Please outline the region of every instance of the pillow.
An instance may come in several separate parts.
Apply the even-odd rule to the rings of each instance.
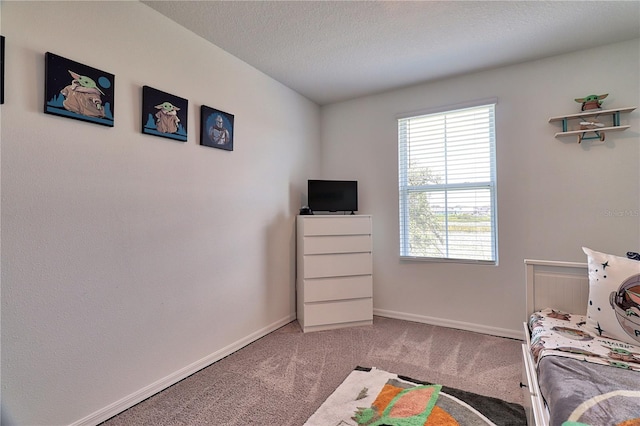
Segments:
[[[587,308],[587,329],[598,336],[616,339],[627,343],[636,345],[640,343],[640,263],[634,260],[594,251],[583,246],[584,253],[588,256],[589,290],[589,300]]]

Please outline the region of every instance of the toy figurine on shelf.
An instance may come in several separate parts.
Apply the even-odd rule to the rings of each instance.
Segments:
[[[582,104],[581,106],[581,110],[584,111],[592,110],[601,108],[602,100],[606,98],[609,94],[605,94],[601,95],[590,95],[583,98],[576,98],[575,101]]]
[[[606,98],[609,94],[604,94],[602,95],[590,95],[583,98],[576,98],[575,101],[581,103],[581,110],[584,112],[596,112],[601,109],[602,100]],[[595,131],[596,137],[602,141],[604,141],[604,132],[598,132],[598,129],[605,127],[605,126],[593,117],[591,118],[580,122],[579,130],[590,130]],[[580,143],[584,137],[584,133],[578,136],[578,143]]]
[[[608,97],[608,94],[601,95],[590,95],[583,98],[576,98],[575,101],[582,104],[582,112],[553,117],[549,118],[549,122],[562,121],[562,131],[555,134],[556,137],[562,136],[577,135],[579,144],[583,140],[598,139],[603,142],[605,139],[605,132],[622,131],[630,128],[632,126],[621,123],[621,114],[634,111],[637,107],[612,108],[610,107],[606,109],[601,108],[602,100]],[[600,118],[612,116],[609,120],[604,120],[604,123],[600,122]]]

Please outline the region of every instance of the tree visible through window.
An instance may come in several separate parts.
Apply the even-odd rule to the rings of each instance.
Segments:
[[[398,118],[399,171],[400,257],[444,259],[497,263],[495,176],[495,126],[493,102],[429,114]]]

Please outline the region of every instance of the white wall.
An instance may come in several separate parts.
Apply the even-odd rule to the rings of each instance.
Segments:
[[[320,107],[138,2],[1,2],[2,35],[6,36],[6,95],[1,117],[2,275],[2,420],[24,425],[94,423],[154,391],[295,318],[295,256],[294,221],[309,174],[318,173]],[[44,114],[44,53],[48,51],[115,74],[115,127],[111,128]],[[188,125],[189,137],[187,143],[141,134],[141,85],[147,85],[189,99]],[[235,150],[230,152],[199,146],[199,110],[201,103],[235,114]]]
[[[324,107],[322,111],[322,175],[358,178],[361,212],[374,215],[374,313],[516,337],[520,336],[525,306],[523,258],[586,261],[582,245],[624,256],[628,250],[640,251],[640,115],[638,111],[622,117],[623,124],[631,124],[631,130],[607,133],[605,144],[585,142],[578,146],[575,136],[556,140],[553,135],[562,129],[558,123],[548,123],[549,117],[581,111],[573,98],[609,92],[604,107],[640,106],[640,40],[627,42],[417,86]],[[396,114],[498,96],[496,110],[497,134],[499,266],[414,262],[399,262]]]

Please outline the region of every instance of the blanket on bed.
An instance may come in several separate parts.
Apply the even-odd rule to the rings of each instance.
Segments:
[[[626,426],[640,426],[640,347],[615,340],[598,337],[585,331],[585,316],[569,314],[550,309],[546,309],[535,313],[530,317],[529,326],[531,333],[531,350],[537,367],[540,390],[549,408],[550,418],[550,426],[576,426],[580,425],[601,426],[607,425]]]
[[[640,347],[616,340],[600,337],[589,333],[586,329],[586,316],[570,314],[550,309],[546,309],[530,315],[529,328],[531,332],[531,348],[533,357],[537,366],[543,357],[551,355],[572,358],[597,364],[606,365],[624,369],[640,371]]]
[[[575,426],[579,425],[600,426],[640,426],[640,372],[624,370],[571,359],[549,356],[541,361],[538,376],[541,392],[550,408],[549,426]]]

